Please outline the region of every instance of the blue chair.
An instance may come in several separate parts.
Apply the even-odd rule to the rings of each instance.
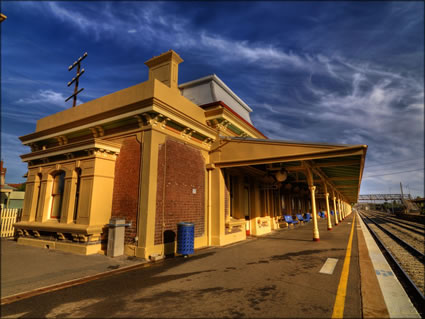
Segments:
[[[332,216],[334,215],[334,211],[332,209],[330,212]]]
[[[304,222],[304,218],[303,218],[302,214],[296,214],[297,219],[301,222]]]
[[[296,224],[300,222],[297,220],[293,220],[292,216],[288,215],[284,215],[284,217],[285,221],[289,224]]]
[[[310,213],[306,213],[305,216],[304,220],[307,222],[309,222],[311,219],[311,214]]]

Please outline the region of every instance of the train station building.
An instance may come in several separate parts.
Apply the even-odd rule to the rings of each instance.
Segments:
[[[286,225],[281,216],[311,213],[314,225],[312,239],[318,241],[317,211],[325,211],[329,230],[336,226],[351,210],[351,205],[357,202],[367,149],[367,145],[343,145],[267,139],[251,122],[250,114],[253,110],[215,74],[183,84],[178,84],[178,68],[182,60],[178,54],[171,50],[144,62],[150,71],[147,81],[43,118],[37,121],[35,132],[21,137],[22,143],[30,147],[31,152],[20,157],[29,165],[22,220],[14,225],[19,234],[18,243],[51,248],[82,254],[94,254],[104,251],[110,218],[124,218],[127,224],[125,235],[125,254],[145,258],[155,254],[174,254],[178,221],[195,223],[195,248],[224,245],[245,240],[247,235],[259,236]]]

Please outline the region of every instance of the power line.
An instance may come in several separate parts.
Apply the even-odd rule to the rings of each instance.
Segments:
[[[395,170],[405,170],[414,169],[414,166],[418,166],[417,163],[413,163],[410,165],[406,165],[395,167],[397,166],[390,166],[378,168],[379,167],[373,168],[367,168],[364,170],[368,173],[366,174],[373,174],[371,173],[379,174],[384,173]]]
[[[384,174],[373,175],[365,176],[365,178],[381,176],[392,175],[403,173],[411,172],[416,171],[422,171],[425,169],[423,168],[419,168],[421,169],[416,169],[412,170],[404,171],[397,172]]]
[[[421,156],[413,159],[409,159],[405,160],[395,161],[383,163],[375,164],[368,166],[366,165],[367,168],[372,167],[383,165],[397,163],[411,161],[422,159],[425,157],[423,156]]]

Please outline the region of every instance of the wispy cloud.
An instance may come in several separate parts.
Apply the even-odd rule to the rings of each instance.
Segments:
[[[363,190],[386,189],[386,183],[394,183],[405,175],[371,176],[379,170],[371,164],[414,158],[423,153],[424,145],[423,128],[424,122],[423,27],[423,3],[408,2],[374,3],[363,6],[351,3],[332,4],[327,7],[311,4],[252,3],[237,19],[228,22],[229,12],[239,4],[206,7],[183,3],[137,2],[16,2],[30,12],[37,11],[43,23],[52,23],[65,34],[72,32],[74,44],[85,43],[97,57],[95,73],[88,72],[85,84],[87,94],[94,98],[127,86],[145,76],[143,62],[134,52],[149,57],[174,48],[191,67],[181,69],[180,75],[196,77],[216,73],[255,110],[252,116],[254,124],[270,138],[310,141],[369,145]],[[28,123],[64,108],[65,90],[51,83],[17,83],[16,74],[10,71],[1,81],[8,86],[7,101],[3,104],[2,117]],[[405,174],[412,188],[423,189],[423,171]],[[21,59],[25,56],[21,48],[29,44],[21,41],[9,46],[8,56]],[[380,172],[389,173],[403,170],[408,161],[397,166],[384,166]],[[44,48],[49,46],[34,40],[34,51]],[[260,17],[265,22],[255,26],[250,22]],[[57,77],[56,82],[65,83],[70,79]],[[69,49],[59,46],[58,56]],[[19,116],[19,108],[26,108],[25,115]],[[226,28],[216,27],[227,20]],[[105,46],[112,49],[107,53],[102,51]],[[42,77],[28,77],[41,82]],[[47,71],[44,80],[51,77]],[[21,92],[25,84],[28,91]],[[18,91],[15,84],[22,84]]]
[[[54,104],[60,106],[64,104],[65,98],[61,93],[55,92],[51,90],[40,90],[40,91],[30,97],[22,98],[17,101],[18,104],[44,104],[42,103]]]
[[[363,180],[362,192],[366,193],[378,189],[388,191],[388,185],[396,185],[400,182],[412,184],[416,194],[423,192],[424,112],[424,98],[423,79],[389,70],[384,70],[381,66],[371,63],[363,64],[345,60],[341,57],[329,58],[321,56],[319,60],[327,66],[328,74],[322,73],[318,76],[312,74],[293,84],[300,93],[300,98],[296,100],[288,97],[289,89],[281,90],[271,82],[261,87],[263,96],[272,96],[274,101],[269,103],[253,101],[252,106],[262,113],[252,115],[254,123],[270,138],[351,144],[368,144],[368,155]],[[380,163],[417,158],[420,160],[381,166]],[[327,83],[331,79],[344,88],[336,90],[335,86]],[[415,168],[415,173],[409,170]]]
[[[55,2],[48,2],[46,4],[54,15],[62,21],[66,22],[71,24],[79,29],[84,32],[93,32],[98,39],[101,35],[101,33],[113,33],[114,26],[110,22],[110,20],[102,20],[91,19],[80,12],[76,11],[72,11],[68,10],[64,7]]]
[[[200,38],[202,44],[206,47],[213,49],[220,55],[225,57],[230,60],[236,60],[243,59],[250,63],[259,63],[267,68],[272,68],[290,65],[299,68],[304,68],[308,65],[306,60],[299,56],[293,53],[287,53],[277,48],[270,44],[263,45],[263,46],[247,41],[234,41],[231,39],[226,39],[217,35],[208,35],[205,33],[201,33]]]
[[[7,110],[2,109],[2,118],[5,119],[11,120],[15,122],[29,124],[34,125],[38,120],[46,115],[45,113],[41,112],[26,110],[23,114],[19,109],[15,108],[15,109],[8,108]],[[3,130],[2,133],[3,135]]]
[[[58,18],[74,25],[82,32],[95,34],[97,41],[102,37],[117,39],[137,45],[144,46],[148,42],[154,42],[158,45],[158,40],[166,45],[171,45],[175,48],[182,48],[189,49],[194,48],[208,52],[214,52],[214,57],[225,62],[242,61],[253,64],[257,63],[264,68],[283,68],[292,67],[300,69],[309,69],[313,72],[321,72],[325,71],[332,72],[327,60],[324,56],[304,55],[284,51],[271,43],[258,43],[246,40],[238,40],[224,37],[216,33],[207,32],[201,28],[194,28],[186,18],[170,15],[166,11],[162,11],[160,6],[155,7],[150,5],[133,7],[135,9],[120,16],[113,16],[111,7],[105,6],[98,10],[96,16],[90,16],[67,9],[65,5],[49,1],[48,8]],[[113,28],[111,24],[109,20],[113,20]]]
[[[123,10],[119,12],[114,11],[110,3],[99,3],[96,7],[94,12],[92,6],[87,7],[85,13],[77,10],[73,10],[72,6],[55,2],[46,3],[47,8],[54,16],[62,21],[72,25],[85,34],[90,34],[94,35],[96,40],[104,38],[113,38],[128,41],[130,38],[125,38],[123,34],[127,33],[130,37],[139,34],[143,34],[143,41],[153,41],[157,32],[162,33],[162,29],[168,28],[168,31],[178,28],[181,24],[173,19],[165,19],[161,16],[160,5],[154,5],[147,3],[137,6],[132,5],[130,10]],[[134,37],[130,40],[134,42]]]
[[[56,92],[52,90],[39,90],[38,92],[34,94],[29,97],[22,98],[15,102],[18,104],[39,104],[41,105],[46,104],[50,104],[55,106],[62,107],[63,109],[67,108],[65,100],[66,98],[62,93]],[[81,104],[82,102],[83,101],[77,99],[77,104]]]

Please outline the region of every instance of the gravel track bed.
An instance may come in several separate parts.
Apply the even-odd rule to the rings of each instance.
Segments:
[[[369,226],[376,234],[382,242],[384,246],[388,249],[397,261],[422,293],[424,295],[424,265],[417,258],[413,256],[401,246],[390,237],[387,235],[374,224],[366,219],[365,221]]]
[[[380,216],[381,217],[388,219],[394,222],[402,224],[407,226],[411,226],[412,228],[413,229],[420,230],[424,231],[424,235],[425,233],[425,227],[423,224],[415,222],[405,220],[394,217],[385,213],[373,211],[372,210],[371,214],[375,214]],[[365,213],[368,214],[370,213]]]
[[[372,219],[372,220],[376,222],[382,227],[395,235],[399,238],[407,243],[419,251],[423,253],[425,252],[425,239],[424,235],[420,235],[401,225],[398,224],[398,220],[394,221],[390,220],[386,217],[381,217],[382,214],[376,213],[366,213],[365,215]]]
[[[425,252],[424,242],[425,243],[424,237],[418,234],[412,232],[395,224],[391,223],[392,224],[383,224],[378,222],[381,221],[387,221],[380,218],[375,218],[371,218],[376,222],[382,227],[395,235],[399,238],[407,243],[419,251],[423,253]]]

